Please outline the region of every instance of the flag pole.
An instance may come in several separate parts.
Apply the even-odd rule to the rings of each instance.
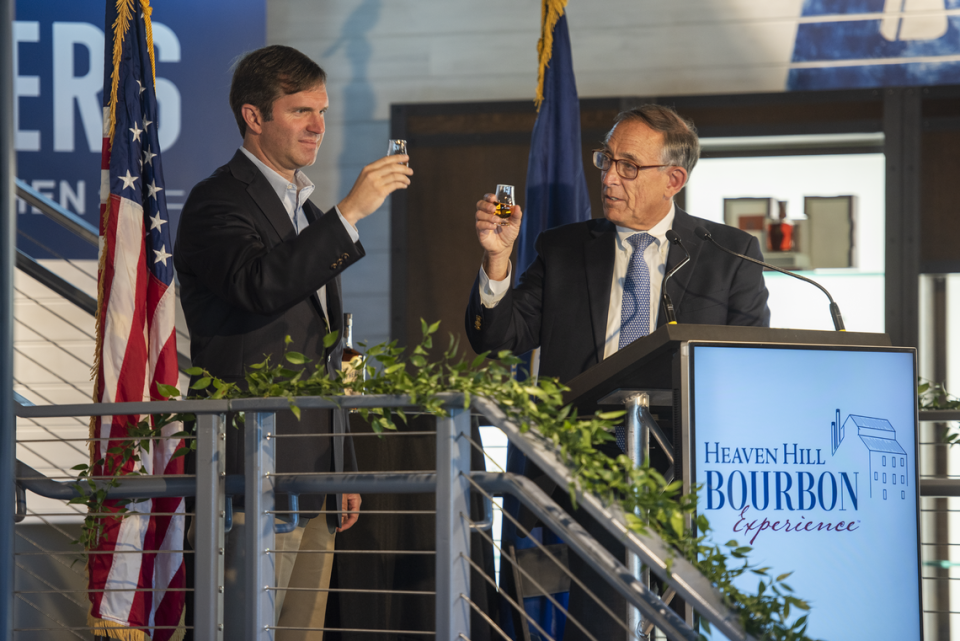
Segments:
[[[12,639],[14,623],[13,618],[14,566],[13,560],[15,475],[16,423],[13,401],[13,278],[16,230],[14,184],[16,172],[13,113],[13,73],[13,34],[14,0],[0,0],[0,28],[3,36],[0,40],[8,45],[0,48],[0,257],[0,322],[0,413],[0,466],[3,470],[0,480],[0,513],[9,515],[0,520],[0,557],[3,561],[0,572],[0,639]]]

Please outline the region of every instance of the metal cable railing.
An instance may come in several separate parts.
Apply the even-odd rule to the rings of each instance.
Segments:
[[[272,411],[287,411],[287,399],[247,399],[231,401],[183,401],[145,404],[21,407],[18,413],[23,419],[178,411],[197,414],[197,473],[195,477],[121,478],[118,487],[102,486],[110,497],[161,496],[171,492],[197,498],[193,512],[196,530],[193,627],[197,638],[219,639],[223,578],[221,548],[229,504],[226,496],[243,494],[246,514],[255,514],[270,527],[253,529],[258,536],[248,536],[246,576],[250,578],[244,610],[250,639],[277,629],[308,629],[275,622],[271,595],[279,591],[273,581],[273,559],[289,553],[273,545],[273,522],[306,514],[292,503],[288,509],[275,509],[273,492],[296,494],[358,492],[368,495],[434,495],[435,509],[423,509],[410,505],[361,511],[363,519],[429,518],[435,522],[436,546],[431,549],[357,549],[315,550],[308,554],[333,554],[345,560],[352,558],[436,559],[433,589],[335,586],[326,589],[288,588],[287,592],[322,591],[338,597],[372,598],[379,594],[399,598],[436,599],[434,629],[345,625],[316,628],[328,631],[406,634],[470,639],[470,624],[489,626],[494,637],[504,636],[490,605],[470,591],[469,574],[479,572],[484,584],[497,586],[490,568],[471,556],[471,545],[496,545],[488,530],[494,497],[513,494],[593,566],[604,573],[631,606],[638,608],[672,639],[696,639],[698,634],[631,575],[628,569],[568,518],[555,503],[527,479],[508,474],[470,471],[470,450],[484,454],[482,444],[471,435],[470,413],[462,410],[462,397],[444,397],[452,416],[436,419],[436,430],[410,429],[368,440],[372,434],[358,433],[355,439],[373,444],[410,442],[410,436],[436,440],[436,461],[429,470],[385,471],[374,473],[276,474],[271,451],[286,436],[274,434]],[[493,404],[478,398],[473,406],[516,443],[520,438],[533,461],[567,483],[569,475],[546,444],[522,435]],[[246,478],[222,476],[223,417],[224,412],[247,412],[244,430],[247,448]],[[76,494],[70,483],[58,483],[21,464],[17,482],[28,488],[57,496]],[[713,596],[697,594],[698,572],[674,560],[673,572],[663,580],[678,584],[694,602],[712,604]],[[628,547],[640,550],[653,565],[667,562],[657,554],[668,549],[653,535],[639,536],[628,534]],[[409,407],[403,398],[367,396],[336,399],[345,407]],[[53,582],[20,590],[18,598],[38,599],[64,592],[81,595],[82,589],[59,590]],[[17,563],[29,563],[30,558],[66,559],[77,552],[35,548],[40,551],[21,550]],[[622,536],[623,516],[595,501],[592,508]],[[296,401],[302,409],[333,408],[334,404],[325,399],[307,398]],[[709,616],[735,631],[725,610],[714,607]],[[91,629],[64,619],[54,629],[78,632]],[[501,549],[501,562],[521,573],[526,571]],[[472,491],[488,507],[472,508],[467,498]],[[42,626],[31,624],[17,631],[40,631]],[[580,496],[580,505],[591,506],[590,496]],[[611,612],[624,627],[623,615]],[[741,632],[729,638],[747,639]],[[335,510],[323,509],[321,517]],[[583,625],[572,618],[569,625]]]
[[[69,265],[79,272],[82,278],[90,282],[89,284],[96,285],[98,280],[96,272],[91,274],[82,263],[75,262],[74,260],[65,256],[40,240],[20,229],[17,230],[18,235],[46,252],[52,256],[54,260],[61,261],[65,264]],[[82,259],[90,261],[90,259]]]
[[[960,578],[950,576],[955,545],[950,542],[956,537],[951,527],[951,505],[956,505],[956,497],[960,495],[960,479],[950,474],[952,449],[937,437],[937,427],[929,423],[946,424],[960,419],[960,411],[921,411],[919,419],[928,425],[921,433],[920,454],[919,459],[922,524],[920,552],[921,566],[921,581],[924,597],[922,613],[925,619],[924,629],[934,632],[936,638],[952,637],[957,623],[954,619],[960,612],[952,603],[953,581]]]
[[[536,549],[542,552],[545,558],[549,559],[559,571],[566,575],[572,581],[578,583],[587,595],[631,636],[636,638],[635,631],[629,630],[625,621],[618,616],[557,558],[513,516],[506,512],[501,512],[525,537],[534,544]],[[568,624],[572,623],[576,626],[592,641],[598,641],[579,620],[572,616],[566,608],[530,573],[516,560],[510,555],[505,553],[493,539],[482,530],[478,530],[481,536],[500,552],[500,558],[510,564],[512,568],[525,579],[533,584],[548,600],[555,608],[565,616]],[[504,594],[512,608],[530,623],[534,624],[539,627],[526,612],[516,601]],[[488,500],[492,500],[492,496],[485,491],[474,480],[470,479],[472,489],[479,492]],[[541,635],[549,635],[540,629]]]
[[[91,364],[64,347],[62,343],[41,333],[36,327],[31,327],[23,321],[19,319],[15,319],[16,324],[29,330],[35,334],[46,343],[53,345],[58,351],[66,355],[81,365],[88,371]]]
[[[295,489],[302,491],[333,491],[337,486],[340,490],[354,483],[366,491],[386,492],[386,487],[396,490],[396,483],[410,481],[421,491],[438,491],[439,478],[435,470],[392,470],[388,473],[360,475],[336,475],[278,474],[266,471],[263,478],[272,478],[275,491]],[[565,531],[558,519],[549,499],[523,488],[525,479],[514,478],[509,475],[468,473],[461,470],[459,474],[469,486],[469,491],[481,496],[490,505],[497,494],[512,493],[524,495],[546,518],[546,522],[564,533],[563,539],[577,540],[576,529]],[[78,556],[77,551],[57,550],[34,542],[34,551],[24,550],[18,553],[17,568],[35,581],[37,572],[27,567],[31,559],[46,558],[70,568],[76,576],[77,564],[71,564],[69,558]],[[37,613],[44,613],[44,606],[38,599],[48,595],[52,597],[61,594],[65,599],[89,591],[82,588],[61,589],[51,581],[41,580],[38,587],[16,590],[16,598]],[[462,511],[456,514],[466,530],[470,531],[499,552],[503,571],[516,571],[526,581],[539,585],[535,578],[527,572],[510,554],[499,547],[492,537],[477,527],[480,523]],[[288,591],[322,591],[338,595],[370,596],[380,594],[400,597],[443,598],[440,590],[397,590],[342,588],[333,587],[325,590],[313,589],[287,588]],[[328,552],[317,551],[313,554],[338,554],[344,557],[374,557],[378,555],[391,555],[395,557],[431,558],[438,556],[439,551],[386,549],[382,550],[340,550]],[[455,600],[465,604],[467,613],[489,625],[496,636],[502,636],[503,632],[482,606],[465,592],[457,592]],[[91,628],[70,624],[69,617],[50,616],[45,618],[52,627],[47,628],[37,625],[17,627],[18,632],[37,632],[59,630],[76,634]],[[251,410],[251,406],[268,405],[267,409],[277,409],[279,403],[284,409],[287,402],[283,399],[251,399],[227,403],[221,402],[213,408],[222,411],[237,409]],[[380,516],[414,517],[421,516],[436,516],[439,510],[407,509],[362,511],[363,518],[376,518]],[[365,630],[369,633],[403,633],[434,636],[437,632],[404,628],[379,629],[372,627],[327,627],[316,630],[347,632]],[[466,551],[460,551],[454,559],[458,564],[468,566],[470,572],[475,575],[479,572],[483,581],[494,587],[498,582],[476,561],[471,559]],[[366,437],[377,436],[378,440],[414,437],[436,437],[436,431],[415,430],[381,435],[362,433],[355,435],[356,440],[370,440]],[[630,603],[644,604],[648,609],[658,595],[644,592],[639,585],[635,586],[628,581],[622,590],[631,596]],[[528,625],[545,641],[551,637],[515,602],[509,604]],[[461,433],[455,441],[463,443],[462,448],[486,455],[482,444],[466,433]],[[938,582],[950,582],[959,578],[930,575],[939,568],[925,565],[923,580],[925,585]],[[939,487],[960,496],[960,481],[949,479],[937,479],[932,482],[941,483]],[[669,638],[696,638],[685,635],[681,620],[671,629],[669,618],[663,627],[669,631]],[[305,513],[301,510],[286,510],[264,509],[262,513],[270,517],[284,517]],[[503,416],[480,399],[477,404],[484,414],[491,417],[495,425]],[[25,446],[32,442],[40,446],[60,440],[68,441],[72,444],[86,439],[51,439],[25,439],[21,446]],[[271,440],[317,438],[330,438],[330,435],[272,435]],[[31,471],[20,475],[20,481],[25,483],[51,477]],[[960,613],[948,608],[929,607],[924,609],[924,613],[930,615],[942,614],[949,615]],[[941,421],[954,414],[925,413],[921,416],[925,420]],[[534,436],[529,442],[520,442],[534,454],[538,454],[540,444]],[[328,401],[320,399],[302,399],[303,406],[327,406]],[[343,401],[367,406],[382,399],[363,398],[358,400],[351,398]],[[610,615],[615,617],[619,626],[628,631],[628,635],[636,637],[622,617],[611,611]],[[605,508],[608,519],[616,531],[623,532],[616,524],[617,519],[616,512]],[[600,557],[599,551],[587,545],[573,550],[588,556],[592,553]],[[932,551],[945,544],[925,541],[920,548],[926,551]],[[182,480],[193,485],[197,492],[199,478],[174,477],[167,480]],[[34,413],[37,417],[54,413],[56,408],[35,408]],[[67,414],[96,406],[88,405],[62,408]],[[544,455],[538,463],[545,465],[544,469],[549,471],[551,462],[550,456]],[[923,496],[931,496],[930,482],[925,480],[922,484]],[[948,512],[957,511],[949,507],[945,510],[925,506],[924,512]],[[229,479],[226,485],[232,484],[235,492],[238,485],[243,486],[243,479]],[[513,517],[508,514],[504,517],[514,523],[523,534],[528,534]],[[537,543],[537,547],[546,557],[551,558],[551,552],[543,545]],[[289,553],[281,551],[269,551],[263,555],[268,558]],[[501,427],[509,436],[515,428],[507,422]],[[129,479],[121,483],[134,485],[149,479]],[[578,580],[568,569],[560,568],[573,582]],[[28,517],[44,520],[45,513],[32,513]],[[267,624],[265,629],[272,630],[284,629],[284,626]],[[24,411],[21,420],[34,420],[29,411]],[[568,625],[583,626],[574,618],[568,618]],[[176,404],[197,408],[196,402],[181,402]],[[61,465],[59,469],[65,478],[72,477]],[[558,611],[565,611],[554,598],[553,602]],[[128,592],[133,590],[114,589],[103,592]],[[590,502],[589,497],[580,497],[586,507]],[[267,587],[264,592],[277,592],[277,587]],[[689,585],[695,584],[683,576],[677,576]],[[129,518],[149,516],[151,514],[132,514]],[[65,541],[70,535],[61,528],[61,533]],[[924,552],[924,561],[936,561]],[[120,554],[140,554],[134,551],[121,551]],[[76,454],[87,454],[80,448],[75,448]],[[335,510],[321,510],[323,516]],[[198,512],[180,513],[193,516]],[[165,409],[170,410],[170,404],[163,404]],[[555,517],[552,522],[549,517],[552,512]],[[123,409],[126,413],[134,409]],[[666,609],[662,602],[659,607]],[[305,629],[288,627],[286,629]],[[591,637],[588,631],[585,636]]]
[[[20,408],[21,420],[154,411],[198,412],[198,465],[197,477],[127,478],[110,491],[112,496],[160,496],[165,491],[197,496],[197,510],[179,513],[205,522],[198,530],[198,549],[184,553],[217,563],[218,531],[224,530],[224,506],[227,494],[244,494],[248,510],[270,520],[306,514],[303,509],[276,509],[271,502],[272,492],[329,493],[348,490],[374,494],[425,493],[438,496],[435,510],[411,508],[360,510],[364,519],[429,517],[437,521],[438,546],[432,550],[378,549],[350,549],[308,552],[353,557],[436,558],[437,577],[435,589],[392,589],[333,586],[329,588],[287,588],[287,592],[308,591],[367,598],[378,595],[434,599],[449,606],[439,609],[435,629],[326,626],[316,630],[436,636],[439,630],[453,638],[469,638],[470,618],[489,626],[494,637],[504,637],[501,627],[484,604],[472,595],[465,577],[473,574],[492,587],[498,584],[488,569],[470,555],[471,535],[500,552],[502,571],[515,572],[547,595],[545,587],[486,532],[464,498],[471,492],[490,506],[498,495],[513,494],[595,568],[606,574],[619,593],[672,639],[694,639],[697,633],[597,543],[528,480],[508,474],[471,471],[464,463],[470,450],[486,456],[482,443],[470,435],[469,412],[438,420],[438,430],[413,429],[384,435],[357,433],[356,441],[387,442],[415,438],[437,439],[438,464],[432,469],[393,470],[361,474],[277,474],[267,459],[256,478],[221,477],[216,467],[202,465],[204,460],[215,460],[222,448],[223,412],[247,411],[247,439],[260,430],[260,446],[286,439],[332,438],[328,435],[272,435],[271,411],[287,409],[287,399],[246,399],[237,401],[189,401],[153,404],[128,404],[122,408],[98,405]],[[24,543],[15,560],[18,571],[35,583],[16,589],[15,598],[46,621],[49,627],[33,623],[17,626],[16,632],[89,632],[92,628],[76,625],[58,608],[47,608],[41,598],[58,598],[71,608],[83,604],[84,587],[62,586],[30,565],[33,559],[46,559],[81,579],[80,565],[69,561],[81,557],[78,549],[57,549],[18,529],[18,539]],[[548,445],[534,434],[524,436],[491,402],[477,398],[473,406],[558,483],[569,483],[570,477]],[[665,548],[653,535],[637,535],[625,529],[622,515],[588,495],[580,495],[577,502],[615,533],[656,572]],[[195,580],[195,596],[205,595],[195,612],[202,615],[193,628],[216,631],[219,625],[218,586],[222,584],[220,568],[201,569]],[[699,592],[698,573],[675,558],[673,570],[660,578],[686,600],[714,607],[712,617],[733,627],[723,610],[712,605],[713,592]],[[260,567],[260,592],[248,597],[257,601],[260,625],[252,630],[307,629],[273,624],[264,596],[279,591]],[[70,483],[59,483],[24,466],[18,474],[19,483],[39,490],[42,485],[59,488],[63,495],[75,493]],[[920,484],[925,501],[942,496],[960,496],[960,480],[936,479]],[[405,406],[402,398],[348,397],[339,400],[346,407]],[[516,601],[502,596],[544,641],[552,638]],[[270,564],[272,559],[288,553],[260,540],[257,563]],[[959,544],[923,540],[923,561],[936,562],[935,550]],[[956,581],[959,577],[937,576],[938,566],[924,565],[924,584]],[[574,583],[580,579],[556,560],[548,547],[536,542],[536,548]],[[302,408],[333,408],[329,400],[310,398],[297,401]],[[32,452],[43,457],[42,447],[59,439],[25,439],[21,446],[36,445]],[[960,614],[952,609],[935,603],[923,609],[926,615]],[[954,420],[959,413],[922,413],[924,421]],[[952,513],[958,509],[950,502],[944,506],[924,505],[925,513]],[[607,611],[629,635],[637,636],[619,612]],[[99,590],[105,593],[152,592],[144,589],[115,588]],[[44,522],[49,513],[28,511],[27,517]],[[568,625],[580,627],[591,638],[582,621],[569,616]],[[513,516],[504,513],[523,535],[530,535]],[[61,542],[72,536],[63,527],[57,527]],[[449,408],[461,407],[462,400],[447,398]],[[69,477],[62,463],[46,461]],[[566,612],[559,602],[547,596],[558,611]],[[114,554],[141,554],[133,550],[120,550]],[[129,518],[142,518],[150,513],[132,513]],[[75,446],[74,453],[85,456],[85,450]],[[337,512],[324,508],[320,516]],[[69,438],[71,445],[84,439]],[[255,481],[262,486],[250,492]],[[741,633],[730,638],[747,638]]]
[[[82,240],[95,247],[99,246],[99,232],[94,226],[34,189],[21,179],[16,179],[16,195],[38,209],[46,216],[62,226]]]

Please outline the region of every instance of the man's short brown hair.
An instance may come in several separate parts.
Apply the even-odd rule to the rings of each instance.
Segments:
[[[282,95],[287,95],[310,89],[325,84],[326,74],[314,61],[294,48],[280,45],[271,45],[246,54],[238,63],[234,72],[229,95],[229,101],[242,137],[246,132],[246,125],[242,113],[242,105],[249,104],[255,106],[267,121],[272,120],[272,104]]]
[[[664,143],[660,162],[666,165],[683,167],[689,175],[699,159],[700,147],[696,129],[692,121],[682,117],[671,107],[655,104],[645,104],[638,107],[622,112],[616,117],[614,126],[606,136],[607,141],[618,124],[625,121],[640,121],[655,131],[664,134]]]

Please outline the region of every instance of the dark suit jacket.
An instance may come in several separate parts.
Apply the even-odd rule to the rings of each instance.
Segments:
[[[608,308],[615,255],[616,227],[604,218],[548,229],[537,240],[538,257],[496,307],[488,309],[480,301],[478,277],[471,292],[466,318],[467,335],[474,350],[480,352],[509,349],[518,355],[541,346],[539,374],[566,382],[603,360]],[[759,243],[754,237],[738,229],[694,217],[677,208],[672,228],[679,236],[692,258],[666,285],[679,323],[768,326],[770,317],[761,267],[726,254],[696,237],[693,230],[699,225],[706,227],[719,243],[735,251],[760,259]],[[683,251],[671,245],[666,264],[667,272],[684,258]],[[658,326],[666,323],[661,309]]]
[[[479,298],[479,277],[472,290],[466,316],[466,328],[473,350],[480,352],[508,349],[519,354],[541,346],[540,375],[554,377],[566,382],[603,360],[608,310],[615,255],[616,227],[604,218],[549,229],[537,239],[537,258],[495,308],[484,308]],[[678,208],[672,227],[692,257],[690,263],[678,271],[666,285],[679,323],[734,325],[768,325],[770,317],[761,267],[731,256],[695,236],[693,229],[702,224],[721,245],[752,257],[761,258],[758,240],[743,231],[692,217]],[[542,471],[528,461],[523,472],[562,505],[618,558],[624,560],[624,547],[583,511],[573,511],[565,488],[559,488]],[[622,637],[622,633],[575,584],[571,586],[570,609],[600,639]],[[614,611],[624,612],[625,600],[574,555],[570,567]],[[666,272],[683,260],[683,252],[672,245],[667,257]],[[523,528],[532,529],[538,519],[523,507],[518,517]],[[604,443],[598,448],[613,457],[620,452],[613,443]],[[565,639],[585,639],[574,626],[568,626]],[[657,325],[666,323],[661,309]]]
[[[325,352],[322,338],[328,332],[316,291],[325,284],[331,331],[342,331],[341,271],[364,256],[362,245],[353,242],[334,210],[325,214],[307,200],[303,208],[310,223],[298,236],[285,209],[263,173],[239,150],[230,162],[193,188],[184,207],[179,225],[174,257],[181,288],[181,301],[191,337],[191,361],[226,381],[244,385],[245,369],[269,356],[275,364],[286,350],[301,352],[317,364],[327,358],[339,367],[342,343]],[[277,472],[329,472],[334,468],[332,438],[277,439]],[[333,416],[329,410],[304,411],[300,422],[289,412],[277,413],[278,434],[331,433]],[[243,472],[243,438],[232,428],[228,431],[226,461],[228,474]],[[344,469],[357,469],[351,439],[345,438],[343,450]],[[319,510],[323,497],[303,497],[300,509]],[[285,336],[291,336],[292,344],[285,346]]]

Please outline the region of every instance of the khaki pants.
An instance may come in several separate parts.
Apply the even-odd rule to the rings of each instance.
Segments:
[[[330,580],[334,559],[335,528],[328,526],[326,515],[322,514],[289,533],[275,535],[275,577],[277,586],[275,611],[278,626],[296,628],[323,628]],[[244,567],[245,551],[245,513],[234,512],[232,530],[226,534],[224,566],[224,639],[242,639],[241,623],[244,615],[243,589],[246,583]],[[276,630],[275,641],[322,641],[323,633],[319,631],[291,630]],[[295,551],[326,551],[327,553],[296,554]],[[194,529],[192,524],[187,538],[193,543]],[[292,591],[286,588],[301,588]]]

